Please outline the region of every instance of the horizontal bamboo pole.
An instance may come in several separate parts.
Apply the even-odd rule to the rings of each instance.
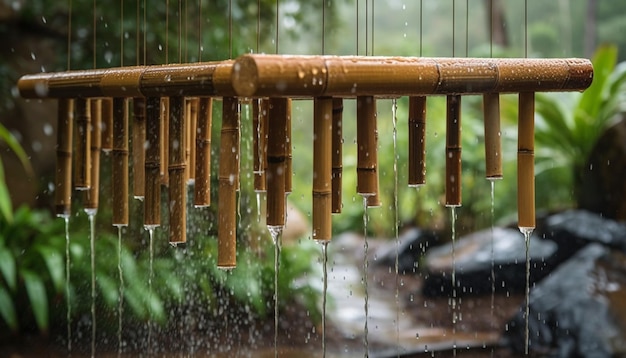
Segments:
[[[58,126],[57,133],[56,156],[55,189],[55,211],[57,216],[64,217],[68,217],[71,213],[72,175],[72,157],[73,117],[74,115],[72,99],[58,99],[58,111],[57,116]]]
[[[144,225],[147,227],[153,227],[160,226],[161,222],[160,212],[161,208],[161,125],[160,121],[161,101],[160,97],[148,97],[146,100],[146,150],[144,170],[145,183],[144,216]]]
[[[144,147],[146,139],[146,107],[145,98],[135,97],[132,101],[133,105],[132,138],[132,152],[133,174],[133,195],[135,199],[143,200],[145,189],[145,149]]]
[[[498,92],[543,91],[566,91],[583,90],[592,83],[593,69],[590,60],[573,58],[563,59],[525,59],[461,58],[437,58],[330,56],[297,56],[246,54],[236,59],[232,73],[232,85],[238,95],[248,97],[301,97],[336,96],[348,97],[361,96],[376,96],[472,94]]]
[[[74,99],[75,115],[75,136],[74,165],[74,187],[78,190],[87,190],[91,185],[91,158],[91,133],[90,129],[91,123],[91,104],[89,99],[81,98]]]
[[[129,173],[128,162],[129,150],[128,145],[129,141],[128,124],[128,101],[126,98],[113,98],[113,113],[114,117],[113,128],[112,170],[112,222],[114,226],[127,226],[129,222],[129,206],[128,202],[129,188]]]
[[[228,61],[145,66],[127,67],[32,74],[21,77],[18,82],[18,88],[22,97],[27,98],[122,97],[175,96],[218,96],[235,95],[231,82],[232,61]]]
[[[169,181],[169,242],[173,244],[186,243],[186,184],[185,137],[184,97],[179,96],[170,97],[169,128],[169,159],[168,163]]]
[[[492,180],[497,179],[501,179],[503,175],[502,170],[502,155],[501,142],[500,119],[500,113],[499,94],[495,93],[483,94],[484,114],[485,161],[486,178]]]
[[[313,158],[312,215],[312,239],[319,241],[329,241],[332,236],[332,208],[332,183],[331,179],[332,165],[332,119],[333,102],[332,98],[326,97],[324,98],[317,98],[314,100],[313,147]]]
[[[106,153],[110,152],[113,147],[113,103],[112,98],[102,98],[102,119],[101,144],[102,150]]]
[[[209,97],[201,97],[199,100],[198,127],[198,131],[196,139],[196,163],[194,197],[194,205],[197,207],[206,207],[211,205],[211,146],[212,110],[213,100]]]
[[[461,96],[455,95],[447,96],[447,107],[446,146],[446,177],[445,181],[446,207],[456,207],[461,206],[462,197],[461,192],[461,177],[462,173],[461,164],[461,153],[462,149],[461,142]]]
[[[254,160],[253,164],[254,178],[254,188],[256,192],[266,192],[266,185],[265,170],[267,166],[267,133],[269,102],[267,99],[258,99],[253,101],[253,145],[254,151],[253,156]]]
[[[341,213],[342,209],[342,157],[343,135],[343,99],[339,98],[333,98],[332,111],[332,179],[332,213]]]
[[[361,96],[357,98],[357,193],[367,198],[368,206],[377,206],[380,204],[378,200],[378,174],[377,167],[378,163],[377,156],[378,150],[377,146],[378,138],[377,126],[376,101],[374,97],[370,96]]]
[[[411,96],[409,100],[408,125],[408,185],[415,187],[426,184],[426,135],[426,96]]]
[[[84,209],[98,210],[99,201],[100,156],[101,146],[102,113],[102,99],[92,99],[90,107],[91,113],[91,119],[90,134],[91,138],[90,151],[90,168],[91,172],[90,175],[91,184],[89,189],[85,191],[85,196]]]
[[[269,120],[273,126],[268,132],[268,138],[267,159],[268,165],[266,173],[267,201],[266,222],[267,226],[284,227],[285,223],[285,183],[287,148],[286,139],[288,108],[288,100],[281,98],[269,98]]]
[[[534,116],[535,112],[534,99],[534,93],[530,92],[521,92],[519,96],[518,143],[518,223],[519,228],[535,229],[535,188],[534,165]]]

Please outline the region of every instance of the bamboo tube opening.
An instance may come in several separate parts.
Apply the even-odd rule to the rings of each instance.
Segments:
[[[112,98],[102,98],[101,100],[102,112],[101,117],[102,115],[101,146],[103,152],[108,153],[112,150],[113,146],[113,103]]]
[[[193,97],[188,99],[189,105],[190,113],[189,111],[188,131],[189,135],[188,142],[189,153],[188,168],[188,183],[191,184],[195,181],[196,175],[196,158],[197,154],[196,149],[196,144],[198,116],[198,111],[199,97]]]
[[[342,156],[343,134],[343,99],[339,98],[333,98],[332,107],[332,175],[331,179],[332,185],[332,213],[341,213],[342,209]]]
[[[284,227],[285,223],[285,204],[286,200],[285,187],[287,147],[286,139],[287,133],[288,101],[283,98],[269,98],[269,120],[271,123],[271,130],[268,126],[267,155],[267,162],[268,164],[266,173],[267,203],[266,222],[267,226],[280,227]]]
[[[236,220],[237,216],[236,201],[236,193],[239,180],[239,145],[240,127],[239,104],[237,99],[233,97],[223,97],[223,109],[221,135],[219,175],[218,180],[219,184],[218,217],[218,267],[225,268],[234,268],[236,265]]]
[[[451,95],[447,97],[447,109],[446,148],[446,207],[456,207],[461,206],[461,180],[462,176],[461,165],[461,153],[462,149],[461,142],[461,95]]]
[[[198,125],[196,141],[196,148],[194,202],[195,207],[207,207],[211,205],[211,142],[212,120],[212,113],[213,99],[209,97],[200,97],[199,102]]]
[[[170,97],[169,110],[169,159],[168,163],[169,181],[169,242],[174,245],[186,242],[186,188],[185,133],[184,98],[180,96]]]
[[[329,97],[314,99],[313,148],[313,179],[312,198],[313,202],[312,217],[312,239],[319,241],[329,241],[332,236],[332,178],[332,160],[333,100]]]
[[[114,226],[127,226],[129,222],[128,220],[129,208],[128,200],[129,192],[129,172],[128,163],[129,159],[128,144],[129,140],[128,125],[128,99],[117,97],[113,99],[113,112],[114,116],[113,127],[112,174],[112,222]]]
[[[85,98],[76,98],[74,102],[75,112],[75,134],[74,167],[74,186],[76,190],[88,190],[91,184],[91,157],[91,117],[90,100]]]
[[[535,229],[535,188],[534,165],[534,112],[535,108],[534,103],[534,92],[520,92],[519,97],[518,141],[518,227],[526,229]]]
[[[57,133],[56,156],[55,187],[55,211],[57,216],[62,217],[68,217],[71,213],[72,172],[72,145],[74,113],[73,108],[73,99],[58,99],[57,119],[58,125]]]
[[[485,147],[485,164],[486,178],[490,180],[501,179],[503,175],[502,171],[501,144],[500,117],[500,113],[499,94],[495,93],[483,94],[484,114],[484,125]]]
[[[424,185],[426,182],[426,96],[413,96],[409,97],[408,128],[408,145],[409,149],[408,158],[408,185],[411,187],[418,187]]]
[[[376,99],[372,96],[360,96],[356,98],[357,104],[357,193],[367,198],[367,202],[368,206],[376,206],[380,205],[378,198],[377,146],[378,136],[376,118]]]
[[[267,166],[267,136],[268,114],[268,108],[269,102],[265,99],[257,99],[253,101],[253,145],[254,151],[253,156],[254,160],[253,164],[254,176],[254,188],[256,192],[266,192],[266,187],[265,170]]]
[[[85,209],[97,210],[99,202],[99,189],[100,167],[101,134],[102,124],[102,99],[91,99],[90,109],[91,113],[91,124],[90,128],[91,136],[90,155],[91,181],[91,185],[89,189],[85,191],[85,201],[84,205]]]
[[[146,130],[146,107],[145,98],[141,97],[137,97],[132,99],[133,103],[132,147],[133,179],[133,195],[135,199],[143,200],[145,193],[145,152]]]
[[[160,97],[148,97],[146,100],[146,150],[144,174],[145,180],[144,219],[144,227],[155,227],[160,226],[161,194],[161,125],[160,121],[161,101]]]
[[[168,171],[169,163],[169,114],[170,110],[169,101],[169,97],[162,97],[161,100],[160,124],[161,128],[161,141],[160,145],[161,151],[161,181],[163,186],[169,186],[169,169]]]

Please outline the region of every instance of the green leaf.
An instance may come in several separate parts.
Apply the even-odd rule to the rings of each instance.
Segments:
[[[0,286],[0,314],[6,323],[13,332],[17,331],[18,325],[17,318],[15,312],[15,308],[11,297],[4,287]]]
[[[3,247],[0,247],[0,271],[4,279],[8,286],[11,291],[16,291],[16,266],[14,258],[7,248]]]
[[[597,100],[602,97],[605,83],[610,76],[617,62],[617,47],[612,45],[606,45],[598,48],[592,60],[594,71],[594,76],[593,81],[590,87],[584,91],[578,107],[591,118],[595,118],[600,109],[601,103]]]
[[[118,303],[119,297],[119,284],[115,282],[111,277],[100,272],[98,275],[97,283],[100,288],[100,293],[108,306],[113,307]]]
[[[35,248],[39,253],[45,263],[55,290],[58,293],[63,291],[65,281],[64,278],[65,274],[64,269],[65,268],[62,255],[60,253],[49,247],[39,245]]]
[[[4,172],[3,166],[0,160],[0,213],[7,223],[12,223],[13,219],[11,199],[7,189]]]
[[[27,156],[25,152],[19,143],[15,138],[4,126],[0,124],[0,140],[3,140],[16,155],[22,164],[28,174],[32,176],[34,172]]]
[[[47,331],[48,325],[48,302],[46,290],[43,282],[39,276],[33,272],[26,270],[22,270],[22,276],[33,313],[39,329],[44,332]]]

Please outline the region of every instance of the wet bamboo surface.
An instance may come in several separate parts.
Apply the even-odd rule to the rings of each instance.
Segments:
[[[73,124],[74,118],[73,103],[73,99],[58,99],[57,119],[58,125],[57,134],[56,157],[55,186],[55,211],[57,216],[63,216],[67,217],[71,214],[72,184],[72,166]]]
[[[217,266],[223,268],[234,268],[236,265],[236,223],[237,215],[236,198],[239,179],[239,149],[240,121],[239,104],[237,99],[233,97],[224,97],[223,102],[220,155],[220,160],[218,180],[219,185],[218,190],[218,259]]]
[[[73,159],[74,157],[74,188],[78,190],[88,190],[91,184],[91,171],[90,167],[91,161],[91,133],[90,129],[91,123],[91,104],[89,99],[83,98],[78,98],[74,100],[75,116],[75,145]]]
[[[101,98],[102,104],[102,114],[101,147],[104,152],[110,152],[113,147],[113,102],[112,98]]]
[[[169,242],[173,244],[186,243],[186,187],[185,134],[184,97],[180,96],[172,96],[169,102],[169,159],[168,163],[169,181]]]
[[[267,160],[268,164],[266,173],[267,203],[266,224],[269,226],[284,227],[285,223],[285,186],[287,147],[286,139],[287,133],[288,101],[283,98],[269,98],[269,120],[271,124],[271,130],[268,131],[268,137]]]
[[[162,184],[169,187],[169,173],[168,169],[169,165],[169,120],[170,114],[169,97],[161,97],[161,115],[160,119],[161,127],[161,176]]]
[[[144,225],[150,227],[160,226],[161,222],[160,209],[161,211],[161,142],[160,138],[161,134],[160,112],[161,100],[159,97],[147,97],[145,110],[146,114],[146,140],[145,163],[144,171],[145,183],[144,214]]]
[[[145,117],[146,107],[145,98],[136,97],[132,99],[133,107],[132,136],[132,152],[133,174],[133,198],[142,200],[144,198],[145,172],[145,150],[144,146],[146,138],[146,122]]]
[[[461,154],[462,150],[461,139],[461,96],[455,95],[447,96],[447,110],[446,119],[447,123],[446,130],[446,176],[445,185],[446,207],[456,207],[461,206],[462,197],[461,188],[462,169],[461,166]]]
[[[196,140],[198,129],[197,131],[198,115],[198,111],[199,97],[193,97],[188,99],[189,103],[188,138],[187,143],[188,143],[187,147],[189,148],[188,171],[188,183],[194,183],[196,176],[196,155],[197,157],[196,148]]]
[[[267,99],[257,99],[252,102],[253,104],[253,145],[254,151],[253,155],[254,185],[255,192],[266,192],[266,179],[265,172],[267,165],[267,137],[269,102]]]
[[[85,191],[84,202],[84,209],[90,209],[97,210],[99,203],[100,165],[101,137],[102,121],[102,99],[91,99],[90,102],[91,120],[90,133],[91,137],[90,150],[90,169],[91,171],[90,176],[91,184],[88,190]]]
[[[343,99],[339,98],[333,98],[332,107],[332,175],[331,179],[332,185],[332,213],[341,213],[342,209],[342,157],[343,135]]]
[[[129,140],[128,126],[129,122],[128,114],[128,99],[117,97],[113,99],[113,113],[114,117],[113,126],[112,174],[112,222],[114,226],[127,226],[129,222],[129,205],[128,201],[129,195],[129,150],[128,146]]]
[[[485,141],[485,164],[486,178],[493,180],[503,178],[502,167],[500,119],[500,115],[499,94],[495,93],[483,94],[484,131]]]
[[[285,193],[289,195],[292,191],[292,181],[293,171],[292,158],[293,144],[291,139],[292,137],[292,101],[290,97],[286,101],[286,107],[285,111],[286,115],[285,121],[286,120],[285,138],[284,140],[286,144],[285,149],[286,149],[285,164]]]
[[[367,206],[377,206],[380,204],[378,198],[378,173],[377,168],[378,162],[377,157],[378,147],[377,149],[378,135],[377,128],[376,99],[372,96],[359,96],[357,100],[357,193],[367,198]]]
[[[420,186],[426,183],[426,96],[411,96],[409,99],[408,122],[408,186]]]
[[[535,94],[532,92],[521,92],[519,96],[518,140],[518,154],[517,158],[518,172],[518,226],[521,228],[535,228],[535,189],[534,166],[534,100]]]
[[[213,99],[209,97],[200,97],[198,105],[198,130],[195,145],[196,145],[195,172],[194,203],[195,207],[206,207],[211,205],[211,141],[212,121]]]
[[[314,100],[313,147],[313,176],[312,199],[313,204],[312,213],[312,239],[320,241],[329,241],[332,236],[332,152],[332,142],[333,100],[329,97],[317,98]]]

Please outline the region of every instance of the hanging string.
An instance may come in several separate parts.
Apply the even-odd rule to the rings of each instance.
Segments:
[[[369,0],[365,0],[365,49],[365,53],[366,57],[368,55],[369,47],[369,42],[368,44],[369,38],[368,34],[369,28],[369,13],[368,15],[369,9]]]
[[[420,16],[419,35],[419,52],[420,58],[423,54],[423,0],[420,0]]]
[[[276,25],[275,44],[275,51],[277,55],[279,52],[279,17],[280,19],[279,12],[279,6],[280,0],[276,0]]]
[[[97,9],[96,0],[93,0],[93,36],[92,40],[93,44],[93,69],[97,68],[97,59],[96,54],[97,56],[96,40],[97,26],[96,28],[97,18]]]
[[[189,26],[188,25],[188,0],[184,0],[184,29],[185,33],[184,40],[184,50],[185,54],[184,58],[186,63],[189,62],[188,59],[188,55],[189,51],[188,46],[188,39],[189,41],[188,30]]]
[[[72,35],[71,37],[72,29],[72,0],[68,0],[68,25],[67,46],[67,70],[69,71],[71,68],[71,43]]]
[[[524,34],[524,57],[527,58],[528,56],[528,1],[524,0],[524,25],[525,29]]]
[[[232,59],[232,46],[233,42],[232,25],[232,0],[229,0],[228,8],[229,16],[228,14],[229,19],[228,21],[229,41],[229,58]]]
[[[466,15],[465,40],[465,45],[466,43],[465,50],[465,57],[469,57],[469,53],[468,55],[469,49],[469,0],[466,0]]]
[[[259,53],[260,43],[260,34],[261,14],[261,0],[258,0],[257,3],[257,23],[256,42],[256,53]]]
[[[322,55],[326,54],[325,53],[325,30],[326,26],[325,22],[325,12],[326,0],[322,0],[322,32],[321,36],[322,44]]]
[[[359,53],[359,0],[357,0],[356,3],[356,54],[358,57]]]
[[[375,30],[374,32],[375,26],[375,21],[374,23],[375,15],[374,17],[375,12],[374,7],[374,0],[372,0],[372,4],[371,7],[372,9],[371,14],[372,12],[371,19],[371,54],[373,57],[374,53],[374,38]]]
[[[166,0],[166,20],[165,47],[165,63],[168,64],[169,62],[169,11],[169,0]]]
[[[494,0],[490,0],[490,7],[489,11],[490,15],[490,31],[489,35],[490,53],[490,57],[493,57],[493,33],[494,29],[493,8],[493,4]]]
[[[455,27],[456,9],[456,0],[452,0],[452,57],[455,57]]]
[[[137,1],[136,6],[136,11],[135,30],[136,36],[135,53],[135,57],[136,59],[135,64],[138,66],[140,63],[139,57],[140,49],[140,17],[140,1]]]
[[[182,0],[178,0],[178,62],[181,63],[182,61],[182,9]]]
[[[202,0],[199,0],[198,3],[198,62],[202,62]]]
[[[142,31],[143,43],[143,63],[141,64],[146,65],[147,63],[147,45],[146,47],[147,41],[147,18],[146,13],[147,11],[146,0],[143,0],[143,27]]]
[[[124,0],[120,0],[120,67],[124,67],[124,13]]]

